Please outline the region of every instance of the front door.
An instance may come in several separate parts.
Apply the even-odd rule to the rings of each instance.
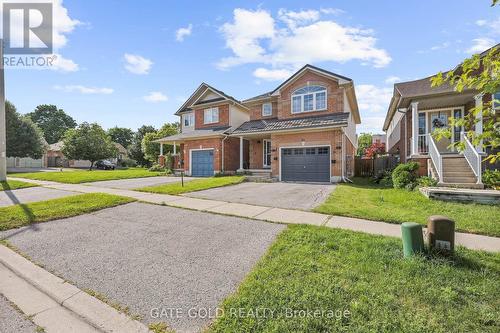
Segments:
[[[263,140],[263,164],[264,168],[269,168],[271,165],[271,140]]]
[[[429,112],[429,121],[430,133],[433,133],[435,129],[448,128],[449,126],[448,120],[451,115],[450,110],[444,110],[440,111]],[[442,138],[440,141],[435,140],[438,150],[442,153],[450,152],[448,147],[452,141],[446,138]]]

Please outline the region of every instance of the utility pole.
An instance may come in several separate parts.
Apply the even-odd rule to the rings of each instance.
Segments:
[[[6,155],[6,121],[5,98],[5,87],[4,72],[3,49],[3,39],[0,39],[0,94],[0,181],[6,181],[7,156]]]

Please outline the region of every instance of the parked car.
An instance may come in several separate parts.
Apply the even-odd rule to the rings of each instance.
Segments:
[[[116,166],[116,165],[106,160],[101,160],[96,162],[95,167],[96,169],[109,170],[115,170]]]

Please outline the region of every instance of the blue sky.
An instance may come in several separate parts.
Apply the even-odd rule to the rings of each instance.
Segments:
[[[452,67],[472,52],[481,50],[498,41],[500,34],[500,7],[490,8],[490,0],[340,1],[193,1],[65,0],[56,2],[58,70],[6,69],[6,96],[23,113],[31,112],[37,104],[55,104],[79,121],[98,122],[104,127],[122,126],[135,129],[146,123],[159,127],[164,123],[177,120],[173,113],[203,80],[240,100],[274,89],[289,74],[307,62],[354,79],[363,122],[358,131],[380,132],[394,82],[421,78]]]

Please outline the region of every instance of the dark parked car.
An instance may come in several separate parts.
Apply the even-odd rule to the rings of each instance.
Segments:
[[[115,170],[116,165],[106,160],[101,160],[96,162],[95,167],[96,169],[109,170]]]

